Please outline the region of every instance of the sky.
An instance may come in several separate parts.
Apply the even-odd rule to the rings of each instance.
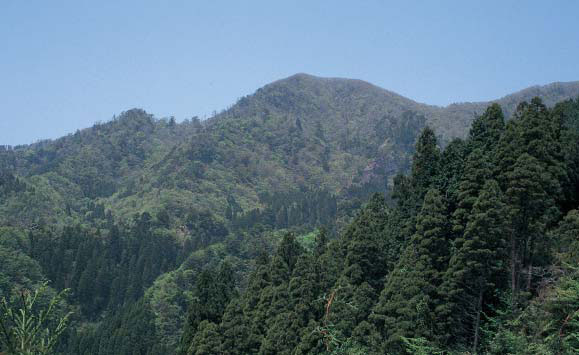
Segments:
[[[0,145],[15,145],[55,138],[112,118],[123,111],[133,108],[142,108],[160,118],[174,116],[178,121],[195,116],[202,118],[233,105],[240,97],[250,94],[267,83],[298,73],[306,73],[319,76],[362,79],[420,102],[441,105],[457,102],[490,100],[533,85],[579,80],[579,50],[579,1],[364,1],[270,1],[112,1],[41,1],[1,0],[0,8]]]

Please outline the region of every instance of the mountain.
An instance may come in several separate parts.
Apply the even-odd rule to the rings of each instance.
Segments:
[[[426,124],[434,129],[443,145],[456,137],[465,137],[471,122],[492,102],[500,103],[508,117],[520,102],[539,95],[547,105],[579,95],[579,82],[561,83],[532,87],[490,102],[452,104],[446,107],[422,104],[360,80],[317,77],[305,74],[297,74],[272,83],[241,99],[229,109],[204,122],[194,120],[176,124],[167,120],[159,120],[139,109],[130,110],[109,122],[101,123],[60,139],[7,149],[2,152],[3,170],[18,176],[30,187],[26,193],[8,195],[0,206],[0,218],[11,224],[22,224],[82,219],[93,214],[95,206],[109,211],[118,218],[125,219],[138,212],[167,210],[176,224],[181,223],[185,212],[190,209],[209,210],[223,218],[229,208],[239,214],[271,205],[272,192],[287,193],[297,190],[317,189],[343,197],[344,206],[356,205],[356,196],[367,196],[369,191],[384,190],[395,174],[408,169],[416,137]]]
[[[578,95],[578,83],[558,84],[531,88],[497,100],[511,119],[506,125],[498,104],[486,109],[492,102],[454,104],[444,108],[422,104],[359,80],[319,78],[300,73],[261,88],[207,121],[159,119],[140,109],[127,110],[112,120],[58,139],[17,147],[0,148],[0,299],[24,288],[45,290],[49,296],[64,288],[71,291],[58,307],[58,312],[74,311],[69,333],[63,334],[57,353],[71,354],[282,353],[404,353],[437,353],[443,350],[491,349],[493,353],[523,353],[522,349],[538,349],[549,354],[578,348],[575,336],[579,323],[568,317],[578,306],[576,269],[560,265],[576,265],[579,187],[579,100],[562,101],[549,110],[536,95],[549,105]],[[531,324],[535,338],[518,324]],[[46,305],[46,297],[39,297],[39,309]],[[467,129],[477,116],[472,132]]]

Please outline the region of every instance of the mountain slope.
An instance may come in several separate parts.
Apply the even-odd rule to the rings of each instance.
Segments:
[[[176,124],[154,118],[142,110],[130,110],[111,122],[100,124],[54,141],[47,141],[2,152],[4,169],[22,178],[33,188],[29,194],[13,194],[4,199],[0,215],[11,222],[56,221],[69,214],[82,219],[91,214],[96,202],[123,220],[137,212],[166,210],[175,217],[174,223],[181,223],[183,215],[190,209],[209,210],[224,217],[228,208],[246,212],[258,207],[263,209],[271,202],[272,194],[308,189],[315,189],[345,197],[349,204],[356,204],[354,197],[367,195],[369,191],[383,190],[393,175],[408,168],[417,135],[426,124],[435,129],[443,145],[455,137],[464,137],[474,117],[482,112],[491,102],[463,103],[440,107],[422,104],[360,80],[317,77],[305,74],[297,74],[268,85],[241,99],[229,109],[204,122],[195,121]],[[519,102],[539,96],[549,105],[562,100],[579,96],[579,82],[569,82],[529,88],[494,101],[502,105],[508,117]],[[26,206],[29,213],[16,213]]]

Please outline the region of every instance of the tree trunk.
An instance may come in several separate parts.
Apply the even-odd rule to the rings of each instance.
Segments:
[[[479,289],[479,294],[477,304],[474,328],[474,335],[472,352],[473,354],[477,354],[477,350],[480,334],[479,336],[480,326],[480,321],[482,309],[483,293],[483,288],[481,285]]]
[[[530,260],[529,262],[527,274],[526,290],[530,292],[531,291],[532,275],[532,263]]]
[[[514,305],[515,303],[517,291],[517,287],[516,266],[516,247],[515,234],[513,231],[511,234],[511,243],[510,259],[511,283],[512,301]]]
[[[526,291],[530,292],[531,290],[532,278],[532,268],[533,262],[534,253],[533,255],[534,245],[534,239],[531,237],[529,237],[528,246],[529,250],[528,255],[527,277],[526,284]]]

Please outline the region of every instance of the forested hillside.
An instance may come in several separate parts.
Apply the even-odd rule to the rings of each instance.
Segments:
[[[338,238],[330,241],[323,230],[317,233],[313,246],[304,246],[293,233],[285,234],[272,257],[265,254],[258,258],[247,287],[240,295],[236,295],[223,268],[201,274],[197,280],[180,349],[183,354],[223,353],[228,354],[308,354],[312,353],[399,354],[485,353],[490,354],[571,354],[579,351],[579,287],[578,250],[579,242],[577,150],[579,146],[579,101],[567,101],[549,110],[537,99],[519,105],[512,120],[506,123],[500,106],[492,105],[476,120],[467,140],[455,140],[443,150],[439,149],[434,133],[430,128],[424,129],[418,140],[410,174],[397,176],[392,193],[394,202],[390,207],[381,194],[375,194]]]
[[[490,103],[455,104],[444,108],[420,104],[362,81],[321,78],[300,74],[270,84],[206,121],[158,119],[138,108],[60,139],[0,149],[0,298],[14,296],[24,289],[38,289],[48,280],[46,306],[49,297],[64,289],[71,290],[55,310],[55,317],[72,312],[69,326],[55,348],[61,354],[304,354],[308,353],[373,354],[487,353],[492,354],[569,354],[579,351],[579,269],[579,84],[563,83],[531,88]]]
[[[103,209],[121,221],[132,218],[135,213],[168,214],[172,226],[181,226],[189,209],[207,210],[224,219],[247,214],[256,209],[281,208],[269,206],[275,193],[294,195],[296,191],[319,190],[323,193],[337,195],[338,219],[349,215],[371,192],[385,190],[397,173],[408,170],[418,132],[427,125],[434,129],[441,145],[446,146],[454,137],[465,138],[472,121],[490,103],[456,104],[444,108],[424,105],[359,80],[319,78],[304,74],[298,74],[262,87],[254,94],[241,99],[229,109],[204,122],[194,118],[178,124],[172,119],[157,119],[142,110],[135,109],[123,113],[110,122],[102,123],[54,141],[46,141],[27,146],[7,147],[0,151],[3,177],[18,179],[23,193],[5,195],[0,204],[0,219],[11,225],[68,224],[89,219]],[[509,115],[518,103],[539,95],[548,104],[579,96],[579,83],[559,83],[525,90],[498,100]]]

